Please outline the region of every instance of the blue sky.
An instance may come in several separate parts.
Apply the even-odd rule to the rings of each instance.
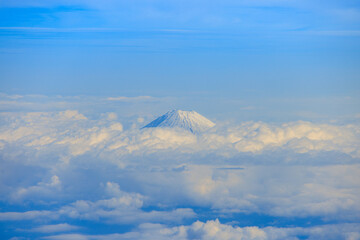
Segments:
[[[360,150],[360,2],[353,0],[302,0],[225,0],[221,1],[187,0],[145,0],[121,1],[109,0],[26,0],[0,1],[0,239],[117,239],[173,240],[200,239],[208,240],[227,239],[277,240],[284,239],[360,239]],[[171,109],[195,110],[215,123],[214,127],[197,135],[180,128],[140,128]]]
[[[359,92],[359,61],[360,13],[358,2],[352,1],[297,1],[104,1],[100,4],[96,1],[3,1],[0,8],[1,86],[2,92],[15,93],[78,95],[82,94],[99,95],[180,95],[207,91],[209,95],[233,96],[251,94],[263,96],[356,96]]]

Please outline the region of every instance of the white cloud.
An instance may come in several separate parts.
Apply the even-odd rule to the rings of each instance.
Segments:
[[[146,198],[140,197],[145,194],[148,204],[157,202],[161,206],[171,205],[176,208],[186,198],[196,205],[209,206],[226,212],[237,211],[255,212],[279,216],[353,216],[360,212],[360,197],[357,192],[360,170],[356,160],[359,155],[360,129],[357,125],[344,125],[318,124],[307,122],[293,122],[275,125],[258,122],[248,122],[235,126],[227,126],[216,128],[199,135],[178,129],[170,129],[156,128],[123,130],[123,125],[105,114],[101,120],[91,120],[75,110],[63,112],[10,114],[5,115],[8,120],[0,128],[0,137],[4,154],[9,157],[15,149],[26,158],[15,157],[16,161],[48,169],[48,178],[38,180],[34,183],[18,185],[7,184],[5,199],[13,201],[29,201],[38,202],[51,200],[55,192],[59,197],[68,198],[65,192],[71,190],[73,194],[77,194],[77,190],[86,187],[80,182],[74,182],[70,174],[79,174],[84,167],[98,170],[99,181],[107,182],[105,192],[114,191],[110,199],[93,201],[73,199],[74,204],[64,207],[61,211],[83,218],[117,218],[118,223],[126,220],[118,217],[121,206],[134,210],[143,219],[161,217],[161,212],[144,213],[139,210]],[[138,180],[144,187],[133,189],[143,195],[131,195],[121,196],[120,188],[110,179],[117,175],[107,176],[107,170],[119,171],[123,169],[136,169],[132,172],[127,170],[128,181],[135,185]],[[88,212],[78,211],[77,207],[79,203],[87,204],[94,214],[90,216]],[[120,204],[109,211],[105,210],[107,201]],[[228,169],[219,169],[210,162],[217,164],[231,163]],[[164,198],[162,193],[155,190],[165,188],[169,195]],[[334,152],[342,153],[339,158],[332,156]],[[275,166],[263,166],[268,160]],[[290,163],[303,165],[278,166]],[[332,180],[341,178],[340,185]],[[131,205],[126,205],[126,199],[131,199]],[[235,166],[244,170],[230,170]],[[265,158],[271,153],[271,161]],[[320,155],[324,152],[332,152],[327,155]],[[340,162],[347,156],[347,162]]]
[[[115,198],[100,200],[95,202],[80,200],[75,202],[56,211],[39,211],[17,212],[0,212],[0,221],[10,222],[11,221],[20,221],[29,220],[36,221],[39,219],[46,221],[62,218],[96,221],[100,221],[104,223],[121,224],[135,224],[143,222],[174,223],[180,223],[187,219],[193,219],[197,216],[191,208],[180,208],[168,211],[159,211],[153,210],[148,212],[140,210],[139,202],[132,202],[133,199],[123,197],[121,198]]]
[[[14,94],[16,95],[11,95],[3,93],[0,93],[0,98],[9,99],[15,100],[23,98],[25,96]]]
[[[181,208],[168,211],[158,211],[154,210],[150,211],[145,211],[141,210],[143,203],[143,195],[122,193],[120,197],[114,197],[109,199],[99,200],[95,202],[80,200],[68,206],[63,207],[59,210],[59,214],[64,215],[70,218],[100,221],[122,224],[127,224],[143,222],[158,222],[165,223],[175,222],[177,223],[189,218],[194,218],[195,214],[192,209],[185,208]]]
[[[319,217],[325,220],[335,220],[358,221],[360,212],[360,195],[358,191],[360,187],[360,165],[337,165],[312,167],[308,166],[244,166],[240,168],[220,168],[209,165],[188,165],[170,169],[157,169],[144,165],[145,169],[131,170],[118,174],[125,174],[123,184],[132,185],[131,189],[142,192],[142,194],[123,192],[117,183],[107,182],[102,193],[95,189],[98,195],[107,197],[95,201],[87,200],[78,200],[46,214],[50,219],[59,216],[70,218],[118,223],[155,222],[177,222],[197,216],[191,208],[176,208],[185,203],[191,206],[211,209],[229,216],[234,212],[243,213],[255,213],[273,216],[290,217]],[[19,196],[36,199],[49,199],[44,190],[33,187],[27,189],[28,193]],[[30,219],[29,213],[10,213],[2,212],[2,220],[7,220]],[[154,204],[166,209],[163,210],[142,211],[143,206],[154,206]],[[56,192],[59,201],[72,192]],[[98,173],[97,178],[108,178],[113,176],[103,175]],[[74,191],[81,188],[81,184],[73,184]],[[102,163],[93,166],[95,171]],[[137,182],[142,183],[141,187],[135,187]]]
[[[263,213],[275,216],[320,216],[330,218],[342,218],[357,219],[360,212],[360,193],[356,190],[360,187],[359,183],[360,165],[338,165],[336,166],[308,167],[298,166],[285,167],[283,166],[248,166],[241,170],[218,170],[212,167],[196,166],[187,166],[190,170],[184,173],[188,190],[196,202],[204,204],[209,204],[214,208],[224,211],[253,212]]]
[[[325,222],[329,220],[343,222],[359,221],[360,211],[360,177],[359,155],[360,127],[356,124],[320,124],[302,121],[279,124],[271,124],[260,122],[247,122],[236,125],[220,124],[207,132],[197,135],[178,129],[130,129],[118,121],[122,114],[107,111],[98,118],[75,110],[53,112],[29,112],[1,113],[0,138],[1,153],[0,164],[7,170],[0,177],[1,202],[8,204],[17,204],[23,206],[23,211],[16,212],[3,208],[0,217],[3,222],[13,222],[26,220],[35,224],[39,219],[50,226],[78,220],[106,224],[130,224],[135,228],[138,224],[147,223],[129,233],[97,236],[79,234],[70,229],[67,235],[50,236],[49,238],[120,239],[149,239],[153,236],[165,239],[186,239],[195,236],[199,239],[226,239],[236,235],[248,239],[261,239],[265,236],[286,236],[273,239],[290,239],[300,232],[315,236],[317,230],[264,228],[239,228],[221,224],[215,221],[201,222],[188,226],[171,227],[157,224],[183,224],[197,218],[199,208],[204,219],[212,214],[231,219],[233,214],[246,213],[285,218],[314,217]],[[357,232],[346,235],[333,233],[337,236],[356,236]],[[138,116],[133,116],[133,122],[140,121]]]
[[[137,193],[129,193],[121,191],[118,184],[111,182],[107,182],[105,188],[105,192],[112,197],[95,201],[83,200],[78,200],[57,210],[49,211],[10,212],[0,212],[0,221],[36,220],[40,216],[44,220],[56,219],[60,217],[65,217],[65,218],[108,222],[121,224],[140,223],[142,222],[179,223],[186,219],[193,219],[196,215],[192,209],[186,208],[179,208],[166,211],[159,211],[155,210],[147,211],[142,210],[143,204],[145,197]],[[32,190],[33,187],[29,190],[37,192],[39,190]]]
[[[39,218],[51,218],[55,219],[59,216],[54,215],[53,212],[49,211],[28,211],[26,212],[0,212],[0,221],[12,221],[31,220],[35,220]]]
[[[61,223],[63,224],[48,225],[44,225],[31,229],[32,232],[49,233],[63,232],[67,232],[77,230],[81,229],[80,228],[80,227],[67,224],[68,223]]]
[[[117,118],[117,114],[112,112],[111,113],[107,113],[107,116],[108,120],[112,121],[110,120],[116,120]]]
[[[215,240],[219,239],[226,240],[270,240],[293,239],[298,239],[305,236],[309,239],[325,240],[332,239],[338,239],[355,240],[360,238],[359,224],[347,224],[327,225],[304,228],[299,227],[287,228],[268,227],[260,228],[255,226],[251,227],[238,227],[225,224],[221,224],[217,219],[212,221],[202,222],[198,221],[188,226],[167,227],[159,224],[142,224],[134,231],[128,233],[122,234],[96,235],[66,234],[45,237],[45,239],[85,239],[89,240],[102,239],[108,240],[117,239],[138,239],[151,240],[155,239],[160,240],[181,240],[194,239]]]
[[[22,187],[18,189],[11,195],[11,199],[14,201],[18,201],[31,197],[31,198],[35,198],[39,200],[52,198],[56,198],[55,194],[61,190],[61,182],[58,176],[55,175],[51,177],[50,182],[41,182],[34,186],[32,186],[25,188]]]
[[[156,98],[155,97],[147,96],[142,96],[130,97],[121,96],[117,97],[108,97],[107,100],[112,101],[122,101],[126,102],[137,101],[143,101],[156,100]]]
[[[299,153],[304,153],[318,151],[338,151],[356,157],[360,157],[360,151],[358,147],[360,143],[360,127],[356,125],[344,125],[316,124],[308,122],[292,122],[279,125],[272,125],[260,122],[249,122],[238,125],[214,129],[199,136],[183,131],[174,129],[155,129],[131,130],[123,131],[123,126],[112,117],[96,121],[87,119],[84,115],[77,112],[68,110],[57,113],[28,113],[21,115],[8,117],[10,123],[0,128],[0,140],[6,143],[24,144],[26,146],[48,151],[60,145],[64,147],[73,155],[81,155],[96,148],[122,155],[137,153],[151,153],[161,150],[176,150],[177,152],[190,153],[214,151],[222,155],[233,155],[240,152],[261,153],[265,151],[270,151],[286,149]]]

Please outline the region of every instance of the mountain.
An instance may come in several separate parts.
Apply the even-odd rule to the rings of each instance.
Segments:
[[[154,120],[142,128],[162,127],[163,128],[167,127],[171,128],[175,128],[177,127],[185,129],[194,133],[199,133],[204,131],[214,126],[214,123],[198,113],[193,111],[172,110]]]

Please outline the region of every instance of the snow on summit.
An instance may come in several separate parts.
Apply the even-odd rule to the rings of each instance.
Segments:
[[[190,131],[193,133],[198,133],[206,130],[214,126],[216,124],[211,121],[198,113],[193,111],[172,110],[154,120],[142,128],[161,127],[167,127],[172,128],[179,127]]]

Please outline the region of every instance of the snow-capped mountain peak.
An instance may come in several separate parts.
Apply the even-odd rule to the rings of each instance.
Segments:
[[[194,111],[172,110],[154,120],[142,128],[160,127],[165,128],[165,127],[174,128],[179,127],[190,131],[193,133],[199,133],[204,131],[216,125],[211,121],[198,113]]]

